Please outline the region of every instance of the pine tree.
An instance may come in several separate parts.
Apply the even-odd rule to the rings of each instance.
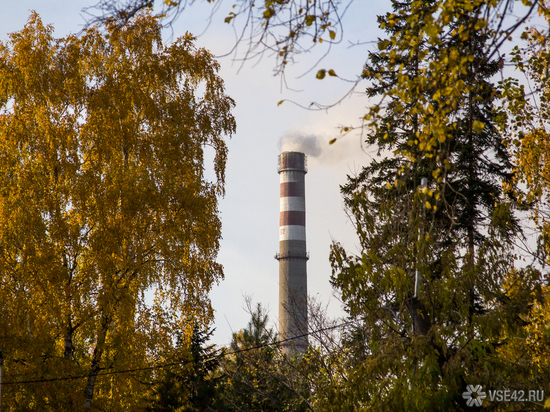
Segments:
[[[268,326],[269,318],[265,311],[259,303],[254,310],[250,310],[251,318],[246,328],[234,334],[230,347],[231,356],[224,358],[223,367],[227,375],[227,383],[224,387],[224,398],[227,409],[233,411],[293,411],[298,412],[309,410],[307,399],[309,395],[308,381],[296,371],[296,364],[282,355],[276,346],[277,334]]]
[[[408,2],[393,2],[394,12],[378,19],[390,38],[379,41],[379,52],[370,55],[363,75],[372,82],[366,93],[371,97],[381,96],[383,104],[372,107],[370,115],[376,127],[367,142],[377,146],[384,159],[373,162],[341,188],[345,201],[354,219],[362,248],[360,256],[351,256],[337,243],[332,249],[333,285],[340,290],[350,315],[364,324],[349,343],[351,348],[358,348],[350,358],[350,375],[347,390],[354,393],[356,405],[368,406],[369,410],[393,409],[408,410],[459,410],[468,407],[462,395],[468,384],[481,384],[484,388],[526,385],[530,370],[529,362],[514,364],[504,349],[509,339],[521,336],[532,292],[539,290],[539,272],[528,269],[514,269],[511,239],[519,233],[512,202],[503,195],[502,184],[510,180],[512,167],[499,127],[499,119],[494,108],[497,91],[491,80],[501,67],[500,60],[488,60],[487,51],[492,32],[483,19],[483,5],[466,8],[440,32],[431,26],[438,9],[435,2]],[[520,293],[516,287],[519,283],[525,288]],[[357,336],[364,336],[365,342],[357,341]]]
[[[156,383],[151,395],[151,402],[146,411],[155,412],[165,412],[172,411],[189,412],[211,410],[225,410],[220,400],[220,388],[223,384],[223,377],[219,369],[221,352],[215,346],[206,344],[215,330],[203,329],[195,322],[190,342],[185,342],[181,333],[178,338],[177,351],[180,355],[179,362],[161,373],[161,379]]]
[[[218,383],[222,380],[219,372],[220,362],[219,358],[220,352],[216,350],[215,345],[206,345],[215,330],[201,330],[198,324],[195,324],[190,345],[191,365],[191,369],[190,373],[185,374],[179,378],[184,386],[188,387],[190,395],[188,402],[190,405],[183,409],[184,412],[201,411],[207,410],[216,405],[216,400],[218,399],[217,390]]]

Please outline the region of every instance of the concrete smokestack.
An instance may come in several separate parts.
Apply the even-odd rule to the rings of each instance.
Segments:
[[[275,257],[279,262],[279,339],[283,340],[295,337],[297,338],[283,344],[283,351],[290,355],[297,353],[303,353],[307,350],[308,340],[306,334],[308,330],[307,315],[307,266],[308,255],[306,247],[305,216],[305,175],[307,171],[305,154],[300,152],[284,152],[280,154],[278,171],[280,176],[280,218],[279,251]]]

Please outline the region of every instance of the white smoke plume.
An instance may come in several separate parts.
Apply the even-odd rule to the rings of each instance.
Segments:
[[[311,134],[312,135],[306,135],[298,133],[288,133],[281,137],[280,142],[281,152],[290,151],[295,151],[302,152],[309,156],[317,158],[322,154],[323,150],[322,146],[326,144],[325,140],[319,136]]]

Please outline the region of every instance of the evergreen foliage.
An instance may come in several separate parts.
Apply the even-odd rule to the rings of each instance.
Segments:
[[[289,364],[279,351],[276,345],[277,335],[268,325],[269,318],[265,311],[259,303],[251,313],[251,319],[246,328],[234,334],[230,347],[232,355],[224,360],[223,367],[228,377],[228,383],[223,393],[230,411],[300,411],[309,410],[307,406],[307,383]]]
[[[188,412],[214,410],[226,410],[220,399],[219,385],[223,384],[224,379],[219,370],[220,363],[219,359],[221,354],[214,346],[207,343],[214,331],[201,329],[199,325],[195,323],[190,342],[185,343],[180,335],[176,351],[182,355],[179,360],[179,365],[170,368],[162,373],[162,379],[156,384],[151,397],[152,401],[146,410],[152,412],[167,412],[171,411]]]
[[[360,256],[348,255],[340,245],[334,244],[332,249],[333,285],[341,291],[348,312],[364,324],[350,342],[353,354],[348,361],[363,366],[351,369],[345,396],[355,399],[354,406],[374,410],[462,410],[468,407],[462,395],[468,384],[480,384],[486,389],[504,387],[526,388],[535,370],[527,359],[512,360],[506,350],[513,340],[525,337],[524,320],[536,296],[540,296],[540,273],[532,268],[520,269],[514,267],[512,239],[520,233],[513,212],[514,203],[503,195],[502,184],[510,184],[512,165],[501,133],[502,125],[494,107],[498,93],[491,80],[501,67],[500,60],[487,60],[492,31],[475,29],[487,27],[483,5],[457,12],[436,38],[413,34],[427,31],[437,12],[437,2],[394,2],[394,10],[379,19],[389,38],[378,41],[380,52],[371,54],[363,75],[373,83],[366,91],[370,97],[382,96],[382,103],[370,110],[376,129],[367,142],[378,146],[382,160],[373,162],[342,187],[342,193],[355,222],[362,249]],[[525,290],[519,294],[514,285],[520,282]],[[457,73],[453,64],[463,62]],[[428,179],[425,187],[421,185],[421,177]]]

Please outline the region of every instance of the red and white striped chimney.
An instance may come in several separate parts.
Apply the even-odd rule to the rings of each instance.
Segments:
[[[284,352],[288,354],[302,353],[306,351],[308,343],[307,334],[308,329],[307,316],[307,265],[308,256],[306,245],[305,210],[305,175],[307,171],[305,154],[298,152],[284,152],[280,154],[278,171],[280,176],[280,218],[279,251],[276,257],[279,262],[279,340],[287,340],[283,345]]]

